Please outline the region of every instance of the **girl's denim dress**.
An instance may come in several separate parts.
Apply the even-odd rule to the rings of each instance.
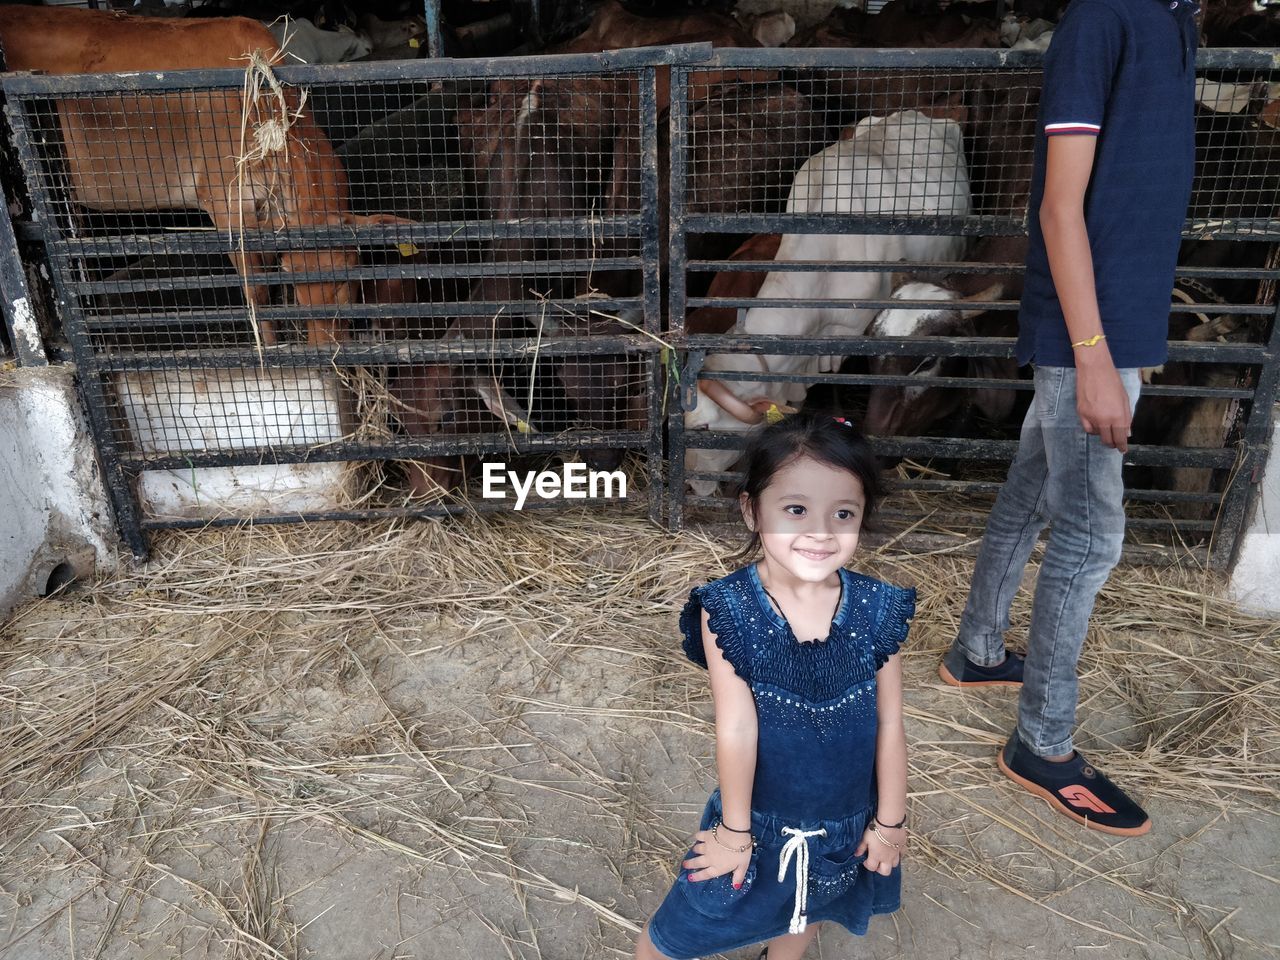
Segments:
[[[659,951],[676,960],[686,960],[802,931],[807,923],[834,920],[855,934],[865,934],[871,914],[895,912],[900,900],[900,869],[886,877],[863,869],[864,855],[853,854],[875,810],[876,672],[906,639],[909,618],[915,613],[915,592],[841,569],[842,595],[829,639],[820,643],[800,643],[766,597],[754,564],[693,590],[680,619],[685,655],[705,668],[701,632],[701,609],[705,608],[722,653],[753,691],[758,717],[757,764],[752,797],[752,830],[758,841],[742,888],[734,891],[731,874],[692,883],[683,869],[650,923],[650,937]],[[699,829],[709,829],[721,813],[719,790],[706,803]]]

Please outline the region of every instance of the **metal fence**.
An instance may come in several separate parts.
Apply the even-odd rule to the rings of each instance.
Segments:
[[[7,111],[36,226],[43,234],[59,306],[120,526],[132,549],[145,553],[149,528],[207,523],[189,515],[203,495],[241,503],[260,521],[380,517],[510,508],[512,499],[462,501],[449,494],[475,480],[477,455],[537,468],[559,453],[611,471],[629,450],[643,455],[628,502],[658,515],[663,502],[658,257],[657,69],[670,55],[649,51],[498,61],[429,61],[111,76],[7,76]]]
[[[670,324],[684,359],[669,432],[671,523],[724,518],[747,423],[707,400],[707,384],[741,385],[773,402],[834,407],[857,415],[875,436],[876,450],[898,466],[896,506],[886,511],[887,535],[925,547],[975,543],[1013,453],[1032,383],[1018,377],[1012,358],[1040,80],[1038,54],[971,50],[721,50],[711,62],[676,68],[672,74]],[[1265,454],[1276,387],[1276,240],[1280,240],[1280,133],[1266,114],[1267,90],[1278,78],[1270,51],[1208,50],[1198,60],[1197,173],[1171,312],[1170,361],[1147,384],[1126,466],[1131,558],[1157,559],[1190,554],[1221,566],[1231,556]],[[962,306],[980,315],[946,327],[912,328],[908,311],[939,308],[929,287],[901,287],[904,280],[930,281],[976,301]],[[879,138],[901,163],[896,174],[855,159],[848,138],[856,127],[864,143]],[[740,82],[711,95],[709,86],[727,74]],[[730,212],[712,208],[726,194],[737,198]]]
[[[208,523],[186,512],[204,493],[240,496],[258,522],[419,515],[511,506],[477,497],[476,458],[500,454],[515,468],[568,452],[606,470],[626,451],[644,489],[630,500],[677,529],[691,517],[720,518],[743,430],[695,427],[698,380],[772,384],[793,401],[835,405],[879,427],[877,449],[898,463],[898,505],[887,513],[891,535],[926,545],[974,541],[1016,445],[1016,425],[1031,388],[1010,363],[1039,83],[1039,55],[1004,51],[722,50],[702,46],[593,55],[112,76],[6,76],[7,114],[89,415],[122,531],[133,550],[145,553],[147,529]],[[1127,457],[1133,555],[1168,556],[1176,547],[1221,564],[1231,554],[1266,447],[1275,382],[1277,136],[1265,113],[1267,84],[1277,80],[1270,51],[1205,51],[1201,55],[1200,156],[1172,320],[1171,361],[1142,404],[1158,422]],[[871,116],[918,155],[916,187],[884,194],[836,180],[823,201],[820,157]],[[861,330],[879,310],[937,302],[889,298],[891,270],[950,285],[989,309],[969,327],[921,337]],[[895,394],[927,378],[935,410],[925,419],[889,415]],[[779,307],[774,335],[729,329],[743,310]],[[841,336],[805,326],[804,317],[825,309],[842,317]],[[294,488],[285,508],[256,496],[255,488]],[[788,358],[761,373],[758,357]]]

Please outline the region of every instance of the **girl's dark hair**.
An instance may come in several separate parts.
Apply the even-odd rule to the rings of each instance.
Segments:
[[[743,460],[746,472],[734,492],[735,499],[745,493],[753,510],[778,471],[798,457],[808,457],[835,468],[849,471],[860,480],[865,499],[862,529],[867,529],[878,505],[887,491],[880,465],[869,442],[851,420],[826,412],[804,411],[752,432],[745,449]],[[743,562],[755,556],[761,545],[759,532],[755,531],[746,545],[734,557],[735,562]]]

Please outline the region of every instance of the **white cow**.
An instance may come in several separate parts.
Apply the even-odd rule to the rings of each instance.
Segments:
[[[967,216],[972,206],[960,124],[951,119],[935,119],[910,110],[861,120],[850,139],[838,141],[809,159],[796,174],[787,203],[787,212],[866,214],[893,217],[920,216]],[[856,261],[955,260],[963,253],[963,238],[909,235],[783,235],[776,260]],[[807,388],[805,384],[756,381],[717,381],[699,380],[697,405],[684,416],[686,429],[746,430],[760,419],[768,405],[802,402]],[[729,334],[849,337],[862,335],[876,314],[874,309],[761,307],[743,311]],[[890,272],[770,272],[760,289],[759,298],[834,299],[886,299],[890,292]],[[814,375],[838,369],[843,356],[715,354],[707,357],[704,377],[720,370]],[[690,473],[727,470],[740,455],[735,451],[688,450],[685,469]],[[712,495],[716,481],[689,481],[695,494]]]

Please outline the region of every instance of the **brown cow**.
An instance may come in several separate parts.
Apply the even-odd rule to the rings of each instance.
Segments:
[[[269,91],[249,112],[248,136],[242,134],[242,94],[240,89],[68,99],[58,104],[74,202],[95,212],[202,209],[220,231],[336,226],[364,221],[349,213],[347,178],[327,139],[307,115],[295,90],[285,90],[282,102]],[[279,58],[279,47],[264,25],[244,18],[170,20],[77,9],[0,6],[0,35],[9,69],[62,74],[167,70],[239,66],[256,50],[269,63]],[[351,269],[359,264],[356,250],[289,251],[279,256],[282,273]],[[305,282],[293,286],[296,303],[326,310],[352,301],[351,282]],[[346,338],[337,320],[326,318],[308,321],[307,339],[312,345]],[[246,276],[265,265],[264,254],[249,252],[232,257],[240,273]],[[254,154],[255,134],[261,133],[260,158],[246,163],[243,177],[237,172],[237,158]],[[276,342],[271,323],[260,324],[263,341]],[[255,286],[253,301],[265,304],[267,290]]]
[[[727,270],[716,273],[705,295],[710,298],[727,298],[742,299],[755,297],[768,274],[764,271],[738,272]],[[693,311],[686,317],[685,330],[686,334],[721,334],[727,332],[737,320],[738,310],[732,307],[704,306]],[[728,259],[737,261],[750,260],[774,260],[781,242],[781,234],[758,234],[747,239]]]
[[[796,45],[815,47],[958,48],[996,48],[1001,46],[999,25],[995,18],[975,15],[966,2],[944,7],[933,3],[922,3],[917,0],[890,0],[878,13],[870,14],[854,9],[835,9]]]
[[[930,381],[939,377],[964,377],[1016,380],[1018,367],[1012,359],[980,357],[880,356],[871,358],[869,372],[879,375],[910,376],[919,383],[914,386],[875,386],[870,392],[864,425],[867,432],[878,436],[922,434],[968,402],[992,420],[1001,421],[1008,417],[1015,403],[1014,390],[983,387],[970,390],[930,387]],[[895,299],[939,301],[937,308],[892,308],[879,313],[867,329],[867,336],[894,337],[942,336],[947,337],[1010,336],[1014,322],[1013,313],[991,312],[987,327],[977,328],[974,321],[986,312],[965,308],[964,300],[983,301],[999,299],[1004,289],[997,283],[962,299],[957,292],[929,283],[914,282],[899,286],[893,295]]]

